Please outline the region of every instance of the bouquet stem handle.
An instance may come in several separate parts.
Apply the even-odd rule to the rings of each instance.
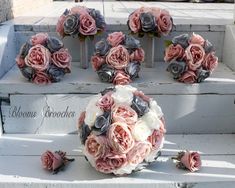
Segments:
[[[85,38],[84,40],[81,40],[80,43],[80,67],[84,69],[87,69],[89,67],[88,52],[88,42]]]
[[[145,46],[145,66],[149,68],[155,67],[154,66],[154,38],[152,37],[150,37],[147,35],[144,36]]]

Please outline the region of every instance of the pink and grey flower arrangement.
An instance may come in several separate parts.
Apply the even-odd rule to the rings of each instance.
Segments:
[[[144,93],[129,85],[118,85],[114,87],[106,89],[97,95],[91,97],[85,111],[81,113],[78,123],[81,141],[84,146],[83,151],[86,158],[89,162],[97,171],[108,174],[108,173],[112,173],[116,175],[127,175],[140,170],[152,162],[156,161],[163,146],[165,131],[165,124],[162,112],[156,101],[148,97]]]
[[[129,28],[133,34],[138,34],[139,38],[144,36],[144,34],[148,34],[150,36],[154,36],[159,37],[162,35],[166,36],[170,33],[173,27],[173,20],[171,16],[167,10],[158,8],[156,7],[142,7],[138,9],[137,9],[133,12],[129,16],[127,24]]]
[[[194,83],[199,83],[203,81],[210,76],[213,71],[218,65],[218,58],[215,54],[214,46],[207,40],[206,40],[201,36],[197,34],[193,33],[191,36],[187,34],[183,34],[175,37],[171,41],[167,41],[169,46],[165,49],[165,55],[164,60],[169,63],[167,70],[174,76],[172,77],[180,82],[191,84]]]
[[[83,6],[76,6],[68,10],[67,8],[64,12],[60,17],[57,23],[56,30],[58,34],[62,37],[67,36],[79,36],[80,39],[83,39],[87,37],[87,36],[91,37],[101,32],[105,29],[106,24],[104,18],[101,14],[99,10],[91,9],[92,8],[87,8]]]
[[[63,78],[65,74],[71,72],[71,62],[72,58],[68,51],[64,46],[62,42],[58,38],[49,36],[45,33],[39,33],[33,36],[32,36],[30,40],[23,44],[20,50],[20,52],[16,59],[16,62],[21,71],[22,75],[30,81],[36,84],[48,84],[54,82],[59,82]]]
[[[201,160],[200,155],[199,153],[194,151],[190,151],[186,150],[187,151],[183,151],[179,152],[177,156],[176,157],[172,157],[172,159],[176,161],[176,167],[180,169],[188,170],[192,172],[194,172],[200,170],[202,164]]]
[[[95,44],[95,52],[91,59],[91,63],[93,68],[97,73],[101,81],[106,82],[112,83],[115,85],[122,85],[129,84],[133,79],[137,78],[140,70],[140,65],[144,60],[145,53],[144,52],[140,45],[140,42],[131,36],[130,35],[126,35],[121,32],[115,32],[108,35],[107,39],[103,39]]]

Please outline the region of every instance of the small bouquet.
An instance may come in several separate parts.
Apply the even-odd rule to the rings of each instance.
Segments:
[[[73,36],[78,35],[80,39],[84,39],[88,36],[91,37],[104,30],[106,25],[105,22],[104,18],[101,14],[99,10],[91,9],[92,8],[87,8],[83,6],[76,6],[68,10],[67,8],[64,12],[60,17],[57,23],[56,30],[58,34],[62,37],[67,36]]]
[[[103,39],[95,44],[95,54],[91,58],[91,63],[93,68],[97,73],[99,77],[103,82],[107,82],[112,83],[115,85],[122,85],[129,84],[133,79],[137,78],[140,70],[140,63],[144,61],[144,57],[145,55],[144,50],[140,47],[140,42],[131,36],[130,35],[126,35],[121,32],[115,32],[108,35],[107,39]]]
[[[165,124],[162,112],[156,101],[150,98],[140,91],[133,87],[129,86],[118,85],[113,88],[107,88],[99,94],[92,97],[87,106],[85,111],[81,113],[78,123],[81,141],[84,147],[83,151],[86,158],[97,171],[104,173],[112,173],[116,175],[123,175],[138,171],[150,163],[156,161],[163,146],[165,130]]]
[[[30,81],[36,84],[48,84],[52,82],[59,82],[63,77],[67,73],[71,73],[71,62],[72,58],[67,49],[65,49],[63,44],[60,40],[55,37],[50,37],[45,33],[39,33],[33,36],[32,36],[30,40],[23,44],[20,50],[20,52],[16,59],[16,62],[21,71],[22,75]]]
[[[180,82],[191,84],[194,83],[199,83],[203,81],[210,76],[210,75],[217,66],[218,64],[218,58],[215,54],[213,46],[208,40],[206,40],[201,36],[197,34],[193,33],[190,37],[188,34],[184,34],[174,37],[171,41],[167,41],[168,46],[165,50],[165,55],[164,60],[169,63],[167,70],[174,76],[172,77]]]
[[[138,37],[143,37],[145,33],[149,35],[150,36],[154,36],[159,37],[162,35],[166,36],[170,33],[173,27],[173,20],[168,11],[166,10],[155,7],[141,7],[130,14],[127,24],[132,32],[133,34],[137,34],[140,36]]]

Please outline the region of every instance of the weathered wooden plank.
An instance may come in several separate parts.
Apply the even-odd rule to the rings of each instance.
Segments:
[[[130,84],[148,94],[190,94],[235,94],[235,76],[234,72],[224,65],[225,64],[220,63],[219,66],[211,76],[205,82],[198,84],[188,85],[190,84],[183,84],[173,80],[171,76],[166,71],[167,64],[162,62],[157,62],[155,68],[148,68],[142,67],[140,74],[140,77]],[[61,82],[45,86],[40,86],[30,83],[22,76],[20,72],[16,66],[5,75],[0,81],[0,93],[7,94],[21,93],[22,94],[59,93],[96,93],[105,88],[111,85],[100,81],[97,75],[91,68],[84,70],[79,68],[79,64],[74,61],[72,69],[72,73],[65,76]]]
[[[20,133],[45,134],[50,133],[54,134],[58,133],[63,134],[71,133],[77,130],[76,126],[79,115],[85,108],[90,98],[85,95],[74,95],[12,95],[10,98],[10,105],[2,105],[2,109],[4,120],[4,129],[6,133]],[[213,95],[210,94],[206,95],[152,95],[153,98],[157,100],[158,104],[162,107],[166,120],[168,133],[190,134],[223,133],[235,133],[235,128],[234,124],[235,120],[235,107],[234,103],[235,95]],[[220,108],[224,106],[227,108]]]
[[[3,134],[0,138],[0,156],[34,156],[39,155],[47,149],[54,151],[59,149],[67,152],[68,155],[77,156],[83,156],[82,151],[82,147],[80,143],[80,137],[76,134],[72,135],[58,134],[37,134]],[[162,156],[170,156],[177,155],[178,152],[186,149],[195,151],[199,151],[202,156],[215,155],[235,155],[235,134],[203,134],[199,135],[195,134],[184,135],[178,134],[167,134],[165,139],[164,146],[162,150]]]
[[[57,175],[53,175],[42,169],[40,162],[40,156],[0,156],[0,165],[1,169],[0,178],[1,179],[0,186],[5,185],[8,187],[13,187],[16,185],[24,187],[30,186],[31,187],[66,187],[70,188],[78,186],[84,188],[104,188],[112,186],[117,188],[121,187],[125,188],[140,187],[156,188],[161,187],[186,187],[184,186],[202,187],[202,185],[210,185],[207,187],[219,187],[214,184],[221,185],[234,185],[235,177],[235,167],[234,162],[235,158],[234,154],[230,156],[222,155],[220,156],[205,156],[202,160],[202,168],[199,172],[193,173],[177,169],[170,159],[167,157],[159,157],[159,161],[148,168],[132,175],[124,177],[115,177],[111,175],[107,175],[96,172],[86,161],[83,157],[75,157],[75,161],[66,167],[66,171],[58,173]],[[233,184],[229,184],[232,180]]]

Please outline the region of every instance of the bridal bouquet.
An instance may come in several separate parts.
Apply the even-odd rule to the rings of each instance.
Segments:
[[[23,44],[20,50],[20,52],[16,59],[16,62],[21,71],[22,75],[30,81],[36,84],[47,84],[53,82],[59,82],[63,77],[66,73],[70,73],[71,62],[72,58],[67,49],[65,49],[63,43],[58,39],[54,37],[50,37],[45,33],[39,33],[33,36],[32,36],[30,40]]]
[[[215,53],[213,46],[208,40],[206,40],[201,36],[197,34],[193,33],[191,36],[184,34],[174,37],[172,41],[168,41],[169,45],[165,50],[165,55],[164,60],[169,63],[167,70],[172,74],[174,79],[178,80],[180,82],[192,84],[193,83],[199,83],[203,81],[210,76],[213,71],[218,65],[218,58]]]
[[[171,32],[173,25],[173,20],[171,16],[167,10],[162,9],[155,7],[141,7],[130,14],[127,24],[132,33],[137,34],[141,37],[146,33],[150,35],[151,36],[155,36],[159,37],[162,35],[166,36],[167,35]]]
[[[64,12],[60,17],[57,23],[56,30],[58,34],[62,37],[67,36],[73,36],[78,35],[80,39],[84,39],[87,36],[93,36],[100,32],[104,30],[106,25],[105,22],[104,18],[101,14],[99,10],[91,9],[92,8],[87,8],[83,6],[76,6],[68,10],[67,8]]]
[[[142,92],[131,86],[126,86],[118,85],[113,88],[108,88],[91,98],[87,106],[85,111],[81,113],[78,123],[81,141],[84,146],[83,151],[86,158],[93,167],[98,171],[104,173],[112,173],[116,175],[120,175],[129,174],[133,172],[138,171],[150,163],[156,161],[163,146],[165,130],[165,124],[162,112],[156,101],[148,97]]]
[[[95,54],[91,58],[91,63],[93,68],[97,73],[99,77],[103,82],[107,82],[112,83],[115,85],[122,85],[129,84],[133,79],[137,78],[140,70],[140,65],[144,60],[145,53],[144,52],[140,45],[140,42],[131,36],[130,35],[126,35],[121,32],[115,32],[108,35],[107,39],[103,39],[95,44]]]

